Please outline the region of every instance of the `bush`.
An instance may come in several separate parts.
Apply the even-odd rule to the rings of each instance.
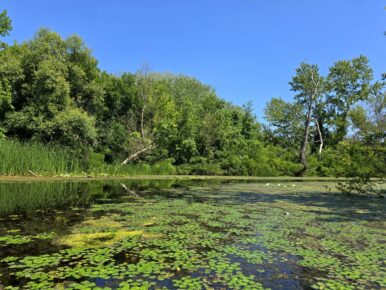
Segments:
[[[190,164],[184,164],[176,166],[176,173],[179,175],[188,175],[192,174],[193,168]]]
[[[172,165],[172,161],[171,159],[167,159],[163,161],[161,161],[153,165],[152,173],[153,171],[154,173],[152,174],[161,175],[174,175],[176,172],[176,168]]]

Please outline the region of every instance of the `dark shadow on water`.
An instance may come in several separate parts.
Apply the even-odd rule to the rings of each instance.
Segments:
[[[0,183],[0,223],[10,215],[20,215],[20,219],[26,220],[53,210],[86,209],[96,203],[113,203],[125,201],[145,201],[151,199],[161,200],[168,199],[183,199],[189,202],[232,204],[259,203],[259,202],[270,203],[274,206],[276,202],[284,201],[297,205],[327,209],[330,212],[309,209],[310,213],[319,214],[319,221],[327,221],[384,220],[386,215],[386,199],[352,197],[322,192],[294,193],[280,193],[281,188],[275,189],[277,193],[264,193],[264,186],[262,181],[258,193],[252,190],[228,191],[226,186],[231,184],[233,190],[236,184],[244,185],[250,183],[256,184],[257,182],[246,181],[202,180],[198,181],[186,180],[132,180],[124,182],[106,182],[102,181],[82,182],[52,182],[30,183]]]
[[[202,203],[228,205],[239,205],[265,203],[291,213],[292,208],[285,209],[284,205],[293,205],[295,210],[299,210],[316,216],[315,222],[329,222],[384,221],[386,217],[386,200],[343,196],[324,192],[290,193],[282,193],[280,188],[276,189],[276,193],[264,193],[263,180],[258,192],[251,189],[244,189],[236,190],[238,184],[258,183],[249,181],[242,182],[236,181],[213,180],[207,181],[147,180],[131,181],[60,182],[24,183],[0,183],[0,236],[7,235],[8,231],[16,229],[25,235],[31,236],[45,232],[67,233],[70,227],[79,223],[89,217],[97,218],[108,213],[115,213],[111,210],[107,211],[92,212],[88,209],[95,204],[116,204],[124,202],[135,203],[141,203],[180,199],[192,203]],[[231,261],[240,263],[245,274],[253,274],[267,287],[274,289],[306,289],[310,286],[304,278],[312,278],[313,273],[304,268],[300,267],[296,264],[297,258],[293,256],[285,256],[285,260],[269,264],[264,264],[264,272],[259,273],[259,266],[248,263],[240,257],[233,257]],[[50,240],[35,240],[24,245],[0,245],[0,259],[4,257],[48,254],[56,252],[63,248],[50,244]],[[114,285],[118,281],[99,279],[94,280],[100,286]],[[114,257],[116,261],[127,261],[127,253],[121,252]],[[173,288],[172,280],[166,279],[161,285],[169,288]],[[130,263],[138,263],[138,258],[130,254],[131,259]],[[4,272],[0,262],[0,273]],[[228,190],[228,185],[232,185],[232,190]],[[215,232],[215,228],[207,230]],[[12,284],[17,282],[8,280]]]

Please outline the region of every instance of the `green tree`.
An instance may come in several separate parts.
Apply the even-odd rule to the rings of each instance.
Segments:
[[[15,74],[20,75],[17,71],[19,67],[19,64],[12,54],[4,53],[3,49],[7,47],[7,45],[0,41],[0,101],[0,138],[4,138],[4,131],[3,124],[6,112],[13,108],[11,101],[12,101],[11,82],[15,80]],[[6,9],[0,14],[0,36],[7,36],[12,29],[12,20],[8,17]]]
[[[84,91],[91,83],[96,81],[97,73],[87,73],[88,65],[76,66],[83,69],[82,75],[88,76],[86,81],[79,85],[72,73],[75,64],[82,62],[91,62],[90,67],[96,69],[96,64],[89,55],[87,49],[82,46],[78,38],[71,37],[67,40],[63,40],[57,33],[44,29],[39,31],[31,41],[9,47],[1,52],[0,63],[0,69],[2,88],[6,88],[8,104],[11,96],[10,105],[4,122],[5,134],[9,136],[15,136],[23,140],[35,140],[45,142],[56,143],[76,149],[80,147],[90,147],[94,144],[95,134],[95,128],[93,119],[87,113],[88,106],[83,106],[84,102],[78,102],[84,99],[79,97],[77,86],[82,87]],[[77,60],[73,55],[82,51],[86,52]],[[92,100],[97,98],[98,94],[91,93]],[[60,124],[64,126],[61,134],[59,128]],[[96,113],[93,109],[92,113]]]
[[[12,102],[13,96],[15,93],[15,87],[23,78],[23,71],[20,57],[18,55],[20,52],[20,48],[17,46],[12,46],[5,49],[0,52],[0,136],[5,132],[4,126],[5,126],[4,122],[6,121],[6,115],[14,109],[14,106]]]
[[[62,111],[55,115],[55,116],[49,124],[48,128],[50,137],[58,143],[79,150],[83,148],[88,148],[94,145],[96,138],[95,122],[94,118],[89,116],[84,112],[77,108],[69,109]]]
[[[382,197],[385,192],[380,190],[378,184],[382,184],[386,173],[385,169],[386,157],[385,143],[386,133],[386,103],[385,82],[377,82],[371,86],[370,92],[365,101],[353,107],[349,113],[354,133],[352,137],[345,142],[340,142],[337,146],[340,150],[339,154],[346,157],[343,160],[343,170],[336,175],[341,176],[350,177],[349,181],[339,183],[339,188],[343,193],[352,194],[368,195],[373,194]],[[375,177],[379,178],[377,180],[373,179]]]
[[[385,83],[380,82],[376,82],[372,87],[371,92],[368,97],[366,101],[362,105],[358,105],[353,108],[350,112],[350,118],[353,125],[353,129],[356,129],[355,136],[360,138],[363,141],[368,144],[382,144],[385,142],[386,132],[386,98]]]
[[[295,147],[298,152],[298,144],[300,144],[303,132],[303,105],[297,103],[293,103],[287,102],[280,98],[273,98],[267,104],[264,111],[265,113],[265,118],[274,129],[274,135],[276,140],[272,140],[268,141],[292,151]]]
[[[98,144],[97,151],[105,155],[105,160],[110,163],[115,162],[122,162],[127,156],[127,151],[129,147],[129,133],[137,130],[136,97],[135,75],[127,73],[120,76],[115,76],[107,73],[103,73],[99,81],[103,89],[103,102],[104,106],[97,116]]]
[[[289,84],[295,93],[294,100],[287,102],[279,98],[273,98],[265,107],[265,117],[268,122],[263,131],[253,112],[253,105],[236,106],[221,99],[213,88],[191,77],[161,73],[151,73],[145,66],[135,74],[127,73],[115,75],[100,71],[97,61],[80,37],[75,35],[64,39],[58,34],[43,28],[29,41],[4,47],[0,52],[0,136],[7,138],[13,137],[25,141],[38,141],[49,145],[60,145],[83,159],[83,170],[94,167],[102,168],[103,161],[108,163],[139,162],[177,167],[180,173],[205,174],[262,175],[267,176],[303,174],[307,169],[307,174],[358,176],[369,178],[376,174],[383,175],[385,131],[385,82],[370,83],[372,72],[365,57],[335,63],[330,69],[327,84],[315,65],[302,63]],[[1,36],[6,35],[11,25],[4,11],[2,17],[3,28]],[[324,147],[323,158],[319,158]]]
[[[370,94],[371,88],[370,82],[373,78],[371,69],[368,64],[368,59],[363,56],[349,60],[337,61],[330,69],[327,79],[328,94],[327,101],[331,118],[330,123],[333,128],[335,128],[334,142],[335,144],[342,140],[347,134],[349,126],[349,115],[352,108],[357,102],[366,100]]]
[[[291,90],[297,93],[294,98],[296,103],[303,106],[304,114],[305,114],[304,121],[304,132],[302,138],[300,149],[300,161],[303,165],[302,173],[308,169],[307,158],[307,149],[313,113],[323,93],[324,89],[324,79],[320,76],[318,66],[305,63],[301,63],[300,67],[296,69],[296,75],[292,79],[290,83],[291,87]]]
[[[2,14],[1,12],[0,15],[0,36],[4,37],[7,36],[12,29],[12,22],[10,18],[9,18],[7,14],[7,10],[3,10]],[[5,48],[6,46],[6,44],[0,41],[0,48]]]
[[[136,159],[142,155],[154,149],[155,145],[155,142],[151,126],[152,122],[151,117],[152,117],[152,113],[150,109],[150,105],[153,101],[154,97],[154,86],[155,82],[149,71],[148,65],[144,65],[136,74],[135,77],[136,95],[134,103],[135,109],[134,111],[136,115],[133,121],[134,123],[134,131],[129,133],[129,140],[128,157],[121,164],[126,164]]]

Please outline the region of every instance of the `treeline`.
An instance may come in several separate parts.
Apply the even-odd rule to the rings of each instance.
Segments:
[[[360,56],[351,60],[338,61],[331,66],[326,76],[320,75],[318,66],[302,62],[289,84],[295,95],[292,101],[287,102],[280,98],[274,98],[266,105],[265,114],[270,126],[265,131],[265,136],[275,145],[293,152],[294,157],[298,152],[299,160],[302,165],[299,175],[312,172],[319,175],[355,176],[361,175],[372,176],[385,176],[386,152],[385,144],[386,128],[386,95],[384,78],[377,81],[373,81],[373,71],[369,65],[366,57]]]
[[[18,161],[26,165],[17,172],[28,170],[28,154],[18,154],[18,150],[24,146],[44,147],[66,152],[57,156],[62,165],[58,167],[58,173],[71,173],[73,168],[81,172],[120,174],[131,173],[125,169],[137,167],[149,174],[153,165],[158,168],[160,173],[249,175],[267,176],[288,175],[347,175],[351,171],[360,171],[373,176],[385,175],[385,85],[383,81],[374,82],[371,69],[366,58],[362,56],[353,60],[336,62],[331,68],[327,77],[320,76],[316,65],[301,64],[290,84],[296,94],[292,103],[279,99],[272,99],[265,109],[267,124],[261,124],[256,121],[251,102],[241,107],[227,102],[218,97],[214,89],[189,76],[151,73],[145,66],[135,74],[129,73],[115,75],[101,71],[90,50],[77,35],[64,39],[54,32],[42,28],[32,40],[11,45],[1,44],[0,57],[0,135],[2,150],[0,154],[2,174],[11,174]],[[5,12],[0,17],[0,35],[5,36],[11,29],[11,23]],[[63,154],[71,160],[67,165],[63,163]],[[51,153],[50,162],[56,162]]]

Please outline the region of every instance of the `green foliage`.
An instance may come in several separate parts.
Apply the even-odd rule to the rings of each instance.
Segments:
[[[72,172],[70,173],[79,174],[83,171],[80,165],[80,160],[74,156],[71,152],[66,149],[59,147],[49,147],[36,143],[21,143],[17,141],[0,139],[0,175],[31,175],[30,170],[31,171],[37,174],[50,175],[57,175]]]
[[[155,174],[160,175],[172,175],[176,173],[176,169],[175,168],[172,164],[172,160],[171,159],[167,159],[154,164],[152,169]]]
[[[386,175],[381,165],[385,160],[385,151],[380,149],[384,146],[385,138],[385,104],[384,81],[379,81],[371,84],[372,72],[366,57],[362,56],[350,60],[336,62],[329,70],[329,74],[324,78],[319,75],[317,66],[302,64],[297,70],[296,75],[290,83],[292,89],[298,93],[294,96],[294,102],[286,102],[279,98],[272,99],[267,105],[265,111],[266,118],[270,123],[270,127],[266,127],[264,139],[269,143],[285,148],[295,155],[300,146],[300,161],[304,164],[304,169],[294,173],[310,175],[356,177],[360,179]],[[293,157],[288,157],[284,160],[295,161]]]
[[[338,189],[343,193],[350,195],[362,195],[366,196],[375,195],[382,198],[386,195],[386,191],[380,188],[383,184],[383,180],[373,180],[369,177],[365,175],[365,176],[358,174],[359,175],[354,177],[348,181],[344,182],[340,182]]]
[[[71,148],[79,148],[91,146],[95,143],[96,137],[95,122],[94,118],[90,117],[84,112],[78,109],[70,109],[56,114],[52,121],[52,124],[50,124],[50,137],[57,142],[62,145],[67,146]]]
[[[302,106],[298,104],[290,103],[286,102],[280,98],[274,98],[265,106],[265,118],[271,125],[275,127],[275,131],[276,141],[280,146],[290,148],[295,146],[300,143],[302,133]]]
[[[117,182],[64,183],[0,185],[0,198],[5,194],[13,198],[14,208],[3,212],[0,231],[0,283],[8,289],[15,287],[26,289],[52,289],[65,287],[71,289],[150,289],[154,288],[203,289],[219,288],[237,289],[297,288],[303,285],[316,289],[333,288],[356,289],[385,287],[383,271],[385,256],[383,240],[384,236],[384,200],[369,199],[365,204],[361,198],[347,199],[325,189],[326,183],[304,182],[293,184],[285,182],[275,183],[235,183],[179,181],[130,181],[123,187],[122,180]],[[32,186],[34,194],[41,198],[36,211],[23,201],[26,186]],[[60,198],[55,202],[52,198],[57,192]]]
[[[8,17],[7,12],[6,10],[2,10],[4,11],[0,13],[0,36],[4,37],[5,36],[9,35],[9,33],[12,29],[12,22],[10,18]],[[0,47],[5,47],[5,44],[1,42],[0,43]]]
[[[317,65],[313,65],[303,62],[296,70],[296,74],[289,83],[292,91],[297,92],[294,98],[297,103],[305,105],[307,107],[312,107],[317,100],[323,92],[324,88],[324,81],[323,77],[319,73],[319,69]]]
[[[341,143],[339,147],[339,152],[343,158],[340,159],[341,164],[339,170],[336,174],[338,176],[350,177],[350,180],[340,183],[340,190],[345,193],[351,195],[359,194],[360,195],[377,195],[381,197],[386,193],[379,190],[379,184],[383,183],[382,179],[386,176],[385,164],[386,160],[386,150],[384,146],[380,145],[375,146],[363,145],[357,142],[350,143]]]
[[[373,72],[368,64],[368,60],[364,55],[350,60],[337,61],[330,69],[327,79],[329,93],[327,97],[327,101],[329,105],[328,109],[332,119],[331,121],[334,125],[335,129],[334,136],[334,141],[339,142],[343,140],[347,133],[349,126],[349,120],[348,118],[353,105],[359,101],[363,101],[367,99],[371,91],[371,87],[370,82],[373,77]]]
[[[97,67],[97,61],[81,38],[75,35],[64,39],[58,34],[47,29],[40,29],[31,40],[5,47],[0,52],[0,138],[39,143],[40,156],[48,154],[57,147],[63,148],[70,160],[65,161],[58,159],[56,167],[50,170],[20,160],[24,165],[3,164],[2,172],[6,174],[25,174],[30,170],[35,170],[40,174],[111,174],[115,175],[132,174],[167,174],[250,175],[271,176],[304,174],[328,176],[342,173],[343,168],[336,154],[345,138],[355,139],[371,151],[371,146],[383,147],[385,136],[385,104],[384,81],[371,84],[372,72],[365,57],[334,63],[326,78],[320,75],[317,65],[302,63],[290,83],[292,89],[296,94],[293,101],[287,102],[280,98],[274,98],[266,105],[265,116],[269,124],[261,125],[254,116],[252,102],[239,106],[232,105],[219,97],[213,88],[187,76],[153,73],[146,67],[134,74],[126,73],[117,76],[103,72]],[[0,35],[5,36],[12,27],[5,10],[0,16]],[[372,173],[377,173],[378,159],[371,159],[373,163],[368,163],[362,167]],[[347,135],[349,121],[356,136]],[[62,165],[72,163],[72,159],[76,160],[77,166]],[[354,152],[350,150],[349,157],[355,159]],[[378,160],[385,160],[382,151]],[[49,155],[41,159],[52,160]],[[360,101],[367,103],[362,108]]]

